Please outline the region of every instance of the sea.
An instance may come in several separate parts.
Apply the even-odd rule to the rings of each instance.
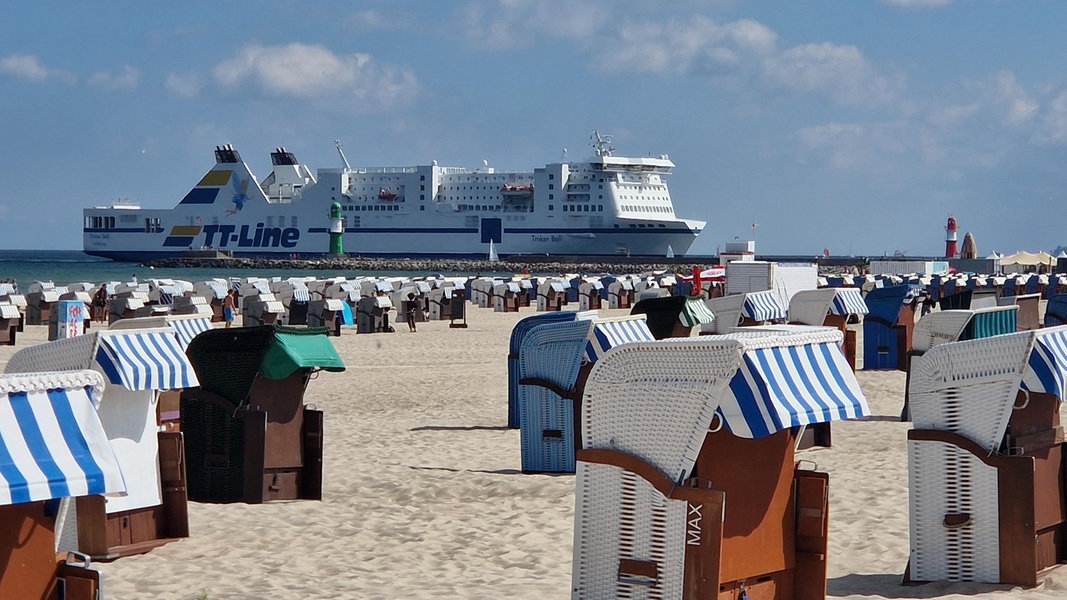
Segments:
[[[154,279],[175,279],[196,282],[214,278],[279,277],[283,278],[310,276],[320,279],[341,276],[348,278],[382,274],[368,271],[343,270],[335,272],[324,270],[212,268],[156,268],[137,263],[121,262],[90,256],[80,251],[64,250],[0,250],[0,280],[16,281],[20,291],[25,292],[35,281],[50,282],[57,286],[61,286],[85,282],[97,284],[107,282],[130,282],[135,276],[138,281],[144,282]],[[407,273],[389,273],[393,275],[414,275]]]

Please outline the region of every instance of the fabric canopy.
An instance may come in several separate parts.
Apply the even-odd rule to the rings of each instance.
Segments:
[[[1059,327],[1044,332],[1037,331],[1034,346],[1028,359],[1026,368],[1023,374],[1022,387],[1030,391],[1054,394],[1062,400],[1067,398],[1067,329]]]
[[[127,331],[101,333],[95,358],[111,383],[118,384],[132,391],[178,389],[199,386],[196,375],[174,333],[168,330],[144,330],[135,332]]]
[[[274,334],[274,340],[264,357],[260,372],[265,378],[275,380],[284,379],[299,368],[319,368],[330,371],[344,371],[346,367],[326,335],[326,328],[311,327],[307,328],[286,328],[277,328]]]
[[[771,290],[756,292],[750,292],[745,295],[744,304],[742,308],[742,314],[747,317],[757,321],[767,321],[787,318],[787,312],[785,308],[781,306],[776,293]]]
[[[94,494],[122,493],[126,489],[116,458],[100,423],[92,397],[103,384],[101,376],[93,371],[69,371],[60,373],[40,373],[0,376],[0,505],[4,505]]]
[[[646,322],[645,318],[641,316],[612,320],[594,321],[593,327],[590,331],[585,353],[585,358],[591,362],[596,362],[602,354],[611,348],[622,344],[640,341],[654,341],[655,339]]]
[[[718,410],[729,430],[740,437],[759,438],[791,427],[866,416],[869,412],[865,397],[838,343],[812,343],[803,345],[754,348],[745,351],[741,366],[732,378]]]
[[[212,328],[211,322],[209,317],[186,318],[168,318],[167,322],[172,327],[176,334],[180,346],[184,349],[199,334]]]
[[[1001,257],[1000,261],[1002,268],[1006,268],[1012,265],[1028,266],[1045,265],[1055,264],[1056,258],[1046,252],[1033,253],[1021,251],[1011,255]]]
[[[837,315],[845,315],[858,314],[863,315],[868,313],[868,308],[866,303],[863,298],[861,291],[857,288],[838,288],[835,295],[830,308],[831,313]]]
[[[310,296],[308,288],[304,287],[295,287],[293,290],[292,300],[299,302],[310,302]]]
[[[713,314],[704,301],[702,297],[688,297],[683,305],[678,317],[680,324],[690,327],[703,324],[708,324],[713,322],[715,318]]]

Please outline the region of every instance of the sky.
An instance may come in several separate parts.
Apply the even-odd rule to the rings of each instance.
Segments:
[[[678,216],[708,221],[689,254],[711,255],[732,239],[754,239],[759,254],[943,256],[948,216],[974,236],[980,253],[1051,250],[1067,244],[1067,2],[1052,0],[671,0],[441,0],[201,2],[149,3],[120,0],[100,3],[31,2],[9,12],[0,45],[0,105],[3,118],[1,156],[8,178],[0,197],[0,249],[81,249],[81,209],[124,198],[150,208],[171,208],[214,164],[214,146],[232,143],[260,179],[270,173],[269,151],[282,145],[314,170],[342,166],[333,141],[339,139],[352,166],[444,165],[529,171],[568,156],[572,161],[593,156],[588,137],[595,130],[612,135],[619,156],[669,155],[676,166],[668,181]]]

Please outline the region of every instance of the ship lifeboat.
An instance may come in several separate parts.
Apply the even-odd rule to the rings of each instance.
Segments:
[[[380,188],[378,194],[378,198],[382,200],[395,200],[398,195],[387,188]]]
[[[501,193],[506,197],[528,197],[532,195],[534,190],[533,185],[525,184],[527,185],[520,185],[504,184],[500,189]]]

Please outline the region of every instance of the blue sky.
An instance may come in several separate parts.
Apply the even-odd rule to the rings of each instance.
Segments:
[[[187,2],[24,3],[10,13],[0,45],[0,100],[4,121],[1,157],[8,177],[0,201],[0,248],[81,249],[81,208],[124,197],[152,208],[172,207],[213,164],[214,146],[232,143],[260,178],[269,173],[269,151],[282,145],[314,169],[341,165],[332,141],[339,138],[353,166],[443,165],[528,170],[559,160],[565,147],[571,159],[588,157],[591,130],[612,134],[620,155],[668,154],[677,166],[669,181],[678,215],[709,221],[691,254],[713,254],[726,240],[755,237],[760,254],[882,254],[937,255],[944,251],[944,222],[953,214],[962,233],[973,232],[980,253],[1049,250],[1067,243],[1067,2],[1035,0],[855,0],[759,1],[535,0],[261,2]]]

